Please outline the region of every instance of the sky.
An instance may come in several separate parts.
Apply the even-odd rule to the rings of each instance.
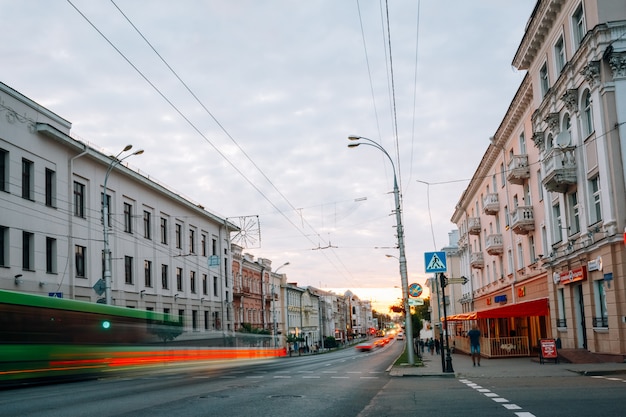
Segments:
[[[243,229],[231,239],[255,257],[270,259],[274,270],[289,261],[280,271],[290,282],[343,292],[347,288],[383,313],[401,297],[393,187],[394,171],[400,187],[409,284],[426,282],[424,254],[448,246],[454,210],[525,74],[510,66],[536,0],[426,0],[422,1],[324,0],[303,1],[283,0],[151,0],[0,0],[4,38],[0,45],[1,81],[72,123],[72,135],[109,154],[116,154],[128,144],[145,152],[127,160],[130,166]],[[393,162],[373,146],[347,147],[349,134],[370,138],[386,150]]]

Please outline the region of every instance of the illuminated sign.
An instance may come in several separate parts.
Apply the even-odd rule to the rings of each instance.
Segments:
[[[499,295],[494,297],[494,301],[502,304],[507,302],[507,296],[505,295]]]
[[[569,284],[574,282],[586,280],[587,278],[587,268],[584,266],[582,266],[571,270],[560,272],[558,281],[562,284]],[[557,284],[556,276],[554,280]]]

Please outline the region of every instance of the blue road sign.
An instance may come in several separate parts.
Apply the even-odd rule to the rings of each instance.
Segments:
[[[438,252],[427,252],[424,254],[425,258],[426,273],[437,273],[446,272],[447,268],[446,259],[446,254],[443,250]]]

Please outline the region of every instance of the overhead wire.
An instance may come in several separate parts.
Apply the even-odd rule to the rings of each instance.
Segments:
[[[66,0],[81,16],[112,48],[129,64],[172,109],[194,130],[243,178],[283,217],[294,227],[299,231],[301,235],[314,244],[316,243],[306,234],[254,183],[205,135],[200,130],[146,75],[90,20],[71,0]],[[232,140],[259,171],[295,212],[297,210],[285,196],[276,187],[263,172],[251,159],[243,150],[221,124],[183,81],[162,56],[156,50],[151,44],[113,1],[111,1],[114,5],[140,35],[150,46],[153,50],[185,87],[188,91],[226,134]],[[311,230],[319,235],[311,225],[305,219],[305,222]],[[323,254],[330,263],[334,265],[331,259],[324,252]],[[351,278],[352,276],[348,269],[345,270]]]

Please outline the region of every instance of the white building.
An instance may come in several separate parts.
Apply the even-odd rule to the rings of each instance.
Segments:
[[[229,234],[237,227],[162,185],[147,178],[120,161],[70,136],[71,123],[0,82],[0,232],[0,288],[94,302],[102,298],[93,287],[101,292],[104,273],[104,254],[103,199],[105,179],[109,216],[108,240],[111,252],[111,298],[114,305],[166,312],[183,318],[187,329],[197,332],[232,330],[232,282]],[[119,156],[132,155],[132,151]]]

